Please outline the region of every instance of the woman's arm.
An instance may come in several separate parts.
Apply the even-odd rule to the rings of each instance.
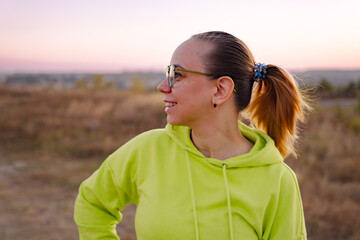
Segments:
[[[307,238],[304,215],[301,197],[298,184],[295,173],[287,166],[284,164],[288,171],[283,172],[279,188],[277,205],[273,212],[272,217],[272,221],[269,221],[268,227],[264,234],[264,239],[278,240],[282,239],[291,240],[306,240]]]
[[[120,212],[127,204],[136,202],[137,196],[136,185],[134,181],[135,171],[131,163],[131,159],[124,160],[120,150],[111,155],[92,175],[81,184],[78,195],[75,202],[74,219],[79,229],[80,239],[84,239],[88,240],[95,239],[119,239],[116,232],[116,225],[121,221],[122,217]],[[116,175],[114,171],[113,165],[115,165]]]

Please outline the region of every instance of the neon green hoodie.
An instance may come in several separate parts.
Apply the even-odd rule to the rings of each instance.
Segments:
[[[122,217],[120,211],[128,204],[133,203],[137,205],[135,225],[138,240],[167,240],[182,239],[211,240],[242,239],[246,240],[261,239],[293,240],[306,239],[306,231],[300,194],[295,174],[285,163],[270,137],[260,131],[250,128],[239,122],[239,128],[242,134],[255,144],[249,153],[221,161],[203,156],[191,142],[189,127],[167,125],[165,129],[152,130],[139,135],[121,147],[111,155],[106,160],[96,172],[81,184],[75,206],[75,220],[79,228],[80,239],[118,239],[116,232],[116,224],[120,222]]]

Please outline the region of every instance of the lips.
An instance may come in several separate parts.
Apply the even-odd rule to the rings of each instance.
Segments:
[[[174,102],[165,102],[165,107],[172,107],[176,105],[176,103]]]
[[[168,101],[164,101],[165,105],[165,112],[167,112],[172,108],[178,104],[176,102]]]

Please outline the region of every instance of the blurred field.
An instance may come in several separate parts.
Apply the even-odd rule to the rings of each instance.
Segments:
[[[166,120],[161,96],[155,93],[137,94],[113,90],[105,91],[53,91],[0,88],[0,239],[27,239],[31,240],[54,239],[77,239],[77,230],[73,220],[73,205],[79,184],[94,171],[109,154],[135,135],[146,130],[165,126]],[[301,139],[298,159],[288,158],[287,162],[297,174],[302,194],[309,239],[318,240],[344,239],[349,240],[360,239],[360,105],[317,104],[315,112],[311,115],[307,124],[302,126]],[[135,239],[133,219],[135,206],[128,206],[123,213],[124,219],[118,227],[119,236],[123,240]]]

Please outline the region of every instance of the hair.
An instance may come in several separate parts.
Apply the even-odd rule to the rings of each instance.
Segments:
[[[235,96],[235,103],[239,112],[244,111],[250,120],[251,124],[267,133],[274,141],[277,148],[284,157],[292,153],[296,158],[295,141],[297,137],[297,121],[305,122],[304,111],[311,108],[307,105],[304,95],[300,90],[294,79],[289,73],[277,66],[273,65],[267,65],[265,78],[254,84],[254,69],[255,61],[253,56],[246,44],[239,39],[229,33],[217,31],[195,34],[191,38],[212,43],[214,47],[203,59],[206,71],[210,74],[216,76],[230,76],[234,82],[236,91]]]

